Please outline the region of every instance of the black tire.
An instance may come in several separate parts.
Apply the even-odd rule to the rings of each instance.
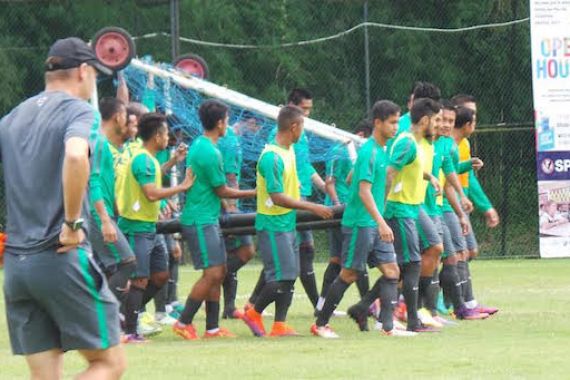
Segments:
[[[203,79],[207,79],[209,76],[209,69],[207,64],[205,60],[200,56],[196,54],[185,54],[180,56],[174,61],[173,65],[178,69],[188,74],[196,76]],[[180,66],[185,62],[191,63],[200,68],[201,72],[197,73],[198,72],[190,72],[186,70]]]
[[[131,61],[136,55],[136,46],[134,41],[132,37],[125,29],[118,27],[105,27],[97,32],[94,36],[92,40],[91,45],[96,54],[101,61],[101,57],[97,54],[98,44],[104,41],[105,36],[106,37],[111,33],[120,35],[126,43],[126,54],[124,58],[123,57],[118,61],[113,63],[106,60],[102,62],[114,71],[118,71],[128,66]]]

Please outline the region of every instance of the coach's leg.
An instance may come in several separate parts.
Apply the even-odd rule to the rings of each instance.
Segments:
[[[33,380],[57,380],[62,378],[63,374],[63,352],[58,349],[54,349],[46,351],[38,353],[24,356],[30,371],[30,378]]]
[[[76,379],[81,380],[111,380],[120,379],[126,369],[127,363],[126,356],[121,345],[104,350],[80,350],[79,352],[88,362],[88,368],[83,372],[77,375]]]

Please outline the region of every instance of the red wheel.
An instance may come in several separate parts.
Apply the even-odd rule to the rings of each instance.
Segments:
[[[199,78],[206,79],[208,78],[209,72],[208,66],[206,62],[203,58],[198,55],[194,54],[184,54],[186,55],[179,56],[174,63],[174,66],[178,69],[186,73]]]
[[[92,46],[98,59],[106,66],[116,71],[120,70],[127,66],[136,54],[134,41],[129,33],[124,29],[116,27],[106,27],[97,32],[92,41]]]

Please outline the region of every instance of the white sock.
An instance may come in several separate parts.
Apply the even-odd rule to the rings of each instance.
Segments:
[[[478,305],[477,301],[476,300],[473,300],[465,302],[465,306],[470,309],[473,309],[477,307]]]
[[[325,298],[321,297],[319,297],[318,300],[316,307],[317,310],[320,311],[321,311],[323,307],[325,302]]]
[[[208,333],[212,334],[216,333],[220,330],[219,327],[218,328],[207,330]]]

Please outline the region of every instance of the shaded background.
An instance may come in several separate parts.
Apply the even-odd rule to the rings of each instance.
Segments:
[[[295,86],[308,87],[315,96],[314,118],[349,130],[367,114],[368,104],[380,99],[392,99],[404,108],[414,80],[428,80],[440,86],[446,98],[458,93],[469,93],[477,96],[479,127],[472,140],[473,153],[484,160],[486,166],[479,174],[479,178],[502,218],[501,226],[493,230],[486,229],[481,214],[473,218],[483,257],[538,257],[538,212],[531,81],[530,28],[528,21],[506,26],[457,32],[421,31],[369,26],[327,41],[290,47],[279,47],[283,43],[311,40],[343,32],[365,21],[409,27],[453,28],[523,19],[529,15],[527,0],[486,0],[474,1],[415,0],[399,1],[284,0],[266,1],[242,0],[179,0],[177,10],[180,36],[202,41],[269,46],[253,49],[205,46],[180,38],[179,53],[197,53],[208,62],[211,81],[274,104],[283,103],[289,90]],[[121,26],[135,37],[150,35],[136,40],[138,55],[151,55],[157,61],[171,62],[173,58],[170,34],[172,4],[167,0],[137,0],[107,1],[70,0],[66,1],[1,1],[0,32],[0,116],[26,98],[42,90],[43,84],[43,63],[49,47],[55,39],[74,35],[88,40],[104,26]],[[101,82],[102,95],[112,93],[112,80]],[[4,194],[0,187],[0,224],[4,224]]]

